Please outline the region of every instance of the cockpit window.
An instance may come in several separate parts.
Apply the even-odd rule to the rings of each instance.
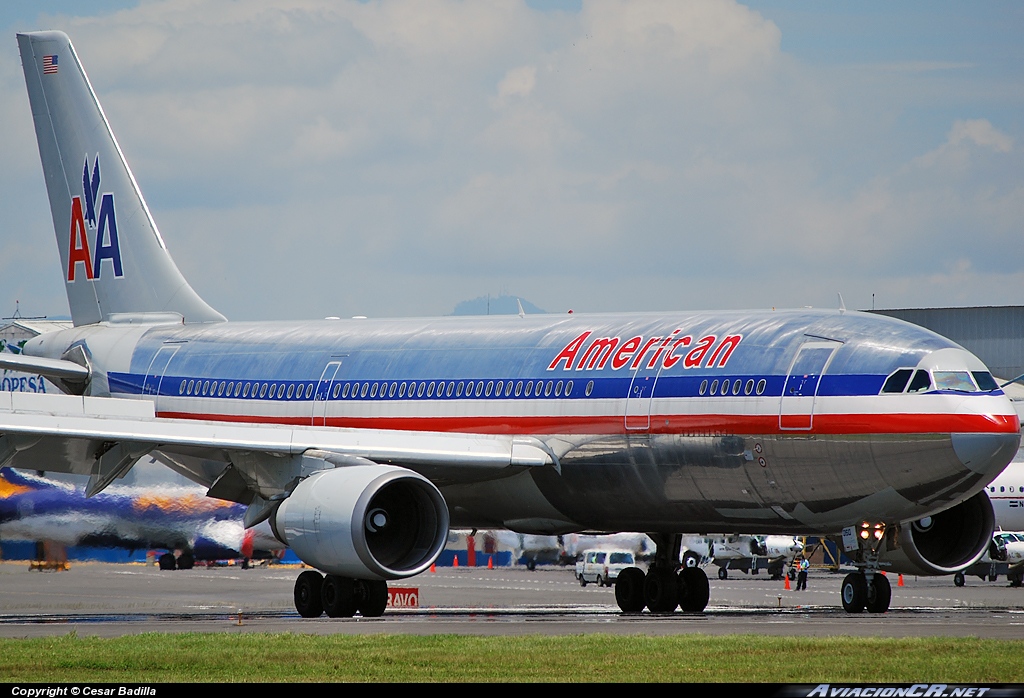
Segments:
[[[915,374],[908,389],[909,394],[928,390],[931,386],[931,380],[927,371],[922,369],[918,369]]]
[[[882,389],[882,393],[902,393],[904,390],[913,372],[913,369],[899,369],[891,374],[885,382]]]
[[[998,389],[998,385],[990,372],[984,371],[973,371],[972,374],[980,389],[986,392],[992,391]]]
[[[974,384],[968,371],[939,371],[937,370],[933,372],[937,388],[941,390],[949,390],[963,392],[976,392],[977,388]]]

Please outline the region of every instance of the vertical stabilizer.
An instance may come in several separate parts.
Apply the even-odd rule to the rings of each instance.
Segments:
[[[61,267],[74,325],[90,324],[109,318],[112,314],[172,312],[182,315],[186,322],[214,322],[226,319],[197,296],[173,262],[67,35],[56,31],[23,33],[17,35],[61,261]]]

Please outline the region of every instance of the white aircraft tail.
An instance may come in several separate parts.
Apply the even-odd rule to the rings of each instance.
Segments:
[[[178,313],[188,322],[217,322],[226,319],[202,300],[182,276],[168,252],[68,36],[58,30],[17,35],[72,318],[76,326],[108,320],[116,314]]]

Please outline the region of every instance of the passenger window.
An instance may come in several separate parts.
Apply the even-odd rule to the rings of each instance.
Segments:
[[[394,397],[395,394],[397,390],[397,383],[392,382],[388,391],[388,397],[390,398]]]
[[[374,382],[371,387],[370,396],[372,398],[376,398],[378,390],[378,383]],[[383,395],[383,391],[381,391],[382,393],[382,397]]]
[[[706,379],[701,382],[699,389],[699,395],[703,395],[706,393],[708,385],[708,381]]]
[[[369,383],[364,383],[361,385],[360,392],[360,396],[361,398],[365,398],[369,389]]]
[[[766,379],[760,379],[757,384],[756,391],[756,395],[761,395],[765,392],[766,386]]]
[[[711,382],[710,388],[709,393],[710,391],[710,395],[715,395],[717,392],[719,381],[716,379]]]
[[[463,384],[460,380],[456,385],[456,397],[461,397],[463,392]]]
[[[913,369],[898,369],[888,376],[882,388],[882,393],[902,393],[904,390],[913,372]]]
[[[262,383],[260,391],[259,396],[261,399],[265,397],[267,392],[268,386],[268,384],[264,383]]]
[[[553,381],[548,381],[545,385],[544,394],[546,398],[551,395],[553,388]]]
[[[294,395],[294,385],[288,385],[287,399],[292,399]],[[337,398],[340,387],[341,387],[339,383],[335,388],[335,396]]]
[[[522,381],[518,381],[515,386],[515,396],[518,397],[522,394],[523,387],[523,383]]]
[[[532,392],[533,385],[532,381],[527,381],[525,385],[525,397],[530,397]]]
[[[566,382],[565,392],[565,396],[567,397],[571,394],[573,386],[573,382],[574,381],[570,380]]]
[[[908,393],[915,393],[925,391],[931,388],[931,380],[927,371],[923,370],[917,370],[912,380],[908,389]]]
[[[311,396],[313,385],[308,383],[305,392],[305,396],[308,400]]]
[[[733,384],[732,391],[732,395],[738,395],[742,387],[742,379],[736,379]]]
[[[592,394],[594,386],[594,381],[590,380],[587,384],[585,392],[585,395],[589,397]]]
[[[744,395],[750,395],[753,391],[754,387],[754,383],[753,379],[748,379],[745,384],[744,389]]]

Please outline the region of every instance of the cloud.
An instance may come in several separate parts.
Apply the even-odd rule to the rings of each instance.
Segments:
[[[232,318],[280,318],[354,314],[385,315],[447,313],[457,302],[506,287],[549,309],[597,310],[829,304],[840,289],[852,309],[877,291],[912,302],[944,303],[975,290],[981,303],[1024,267],[1019,241],[1024,185],[1015,124],[967,89],[959,74],[975,76],[986,64],[935,50],[928,60],[874,61],[874,65],[918,66],[912,70],[874,69],[869,54],[857,65],[815,65],[788,52],[783,30],[763,14],[730,0],[585,2],[578,11],[542,12],[516,1],[390,0],[376,2],[156,1],[101,16],[51,18],[70,34],[178,264],[205,298]],[[0,205],[12,223],[43,251],[8,269],[10,285],[48,300],[62,295],[49,237],[52,232],[18,57],[8,50],[0,67],[0,148],[8,165],[0,174]],[[991,76],[990,95],[1013,95]]]

